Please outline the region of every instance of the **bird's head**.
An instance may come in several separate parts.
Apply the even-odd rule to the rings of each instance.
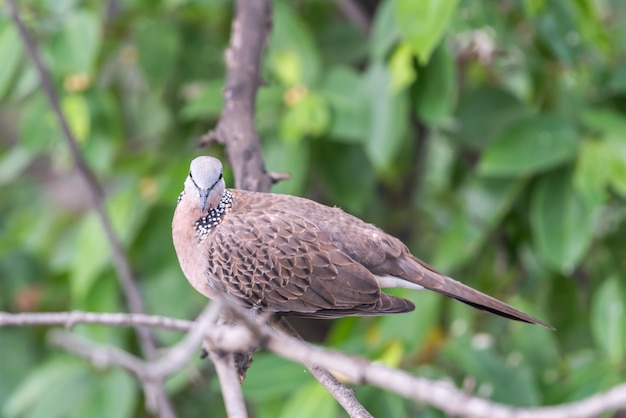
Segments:
[[[208,156],[200,156],[191,161],[189,174],[185,182],[185,193],[198,198],[201,211],[203,213],[209,209],[214,208],[218,206],[225,190],[225,183],[223,179],[222,168],[222,164],[218,159]]]

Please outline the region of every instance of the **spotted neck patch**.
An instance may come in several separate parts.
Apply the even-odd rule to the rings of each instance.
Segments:
[[[220,224],[224,216],[232,206],[233,200],[233,196],[230,191],[226,190],[223,194],[220,202],[216,208],[209,209],[207,214],[197,220],[194,225],[199,243],[200,242],[204,241],[211,230]]]

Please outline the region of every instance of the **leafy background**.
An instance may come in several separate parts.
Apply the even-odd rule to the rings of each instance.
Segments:
[[[262,67],[266,85],[259,93],[256,115],[268,170],[291,172],[292,178],[275,186],[274,191],[306,196],[344,209],[403,239],[416,255],[445,272],[554,324],[557,332],[495,318],[433,294],[399,291],[417,304],[416,312],[397,316],[308,323],[325,345],[433,378],[449,378],[483,396],[514,405],[546,405],[575,400],[608,388],[626,379],[626,236],[624,232],[626,207],[626,3],[616,0],[543,1],[369,0],[360,4],[371,19],[370,35],[363,34],[340,13],[334,3],[320,0],[274,1],[274,27]],[[193,319],[205,302],[182,278],[171,243],[170,221],[191,157],[203,153],[223,156],[223,149],[198,150],[193,145],[219,118],[224,77],[223,53],[228,41],[233,5],[224,0],[30,1],[20,2],[21,14],[35,35],[83,153],[105,187],[109,214],[129,254],[150,313]],[[104,237],[36,77],[13,25],[3,10],[0,21],[0,311],[126,311]],[[128,374],[118,369],[99,370],[46,344],[44,328],[0,328],[0,415],[8,417],[125,417],[146,415],[140,388]],[[243,386],[252,411],[259,417],[342,416],[343,412],[302,367],[259,352]],[[180,416],[225,416],[211,364],[197,360],[166,382]],[[439,412],[371,387],[358,387],[357,396],[375,416],[441,416]],[[79,325],[73,332],[136,352],[136,341],[131,330]],[[173,344],[182,336],[160,331],[160,343]]]

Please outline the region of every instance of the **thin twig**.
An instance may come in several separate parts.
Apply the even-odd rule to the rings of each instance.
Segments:
[[[219,312],[219,304],[214,302],[209,304],[197,318],[195,322],[177,320],[163,321],[162,317],[150,317],[143,315],[126,315],[126,321],[121,320],[122,314],[88,314],[75,312],[70,314],[73,318],[73,323],[93,323],[115,325],[142,325],[162,326],[167,329],[173,329],[189,331],[185,338],[172,347],[160,358],[151,362],[146,362],[122,350],[93,343],[66,332],[51,332],[49,338],[52,343],[89,359],[97,367],[106,367],[112,365],[117,365],[128,370],[144,382],[158,382],[184,367],[199,348],[204,337],[215,322]],[[9,323],[10,314],[0,314],[0,325]],[[64,318],[58,317],[62,324],[67,324]],[[37,321],[27,321],[31,325],[37,324]],[[111,316],[116,316],[115,321],[111,321]]]
[[[131,311],[135,313],[144,313],[143,303],[131,272],[130,265],[114,232],[110,221],[104,207],[104,196],[102,189],[95,176],[88,166],[82,155],[75,137],[60,106],[60,103],[48,72],[43,63],[35,43],[25,26],[17,11],[14,0],[7,0],[7,4],[14,22],[17,27],[38,75],[44,92],[62,130],[64,139],[69,149],[78,172],[86,182],[93,202],[93,206],[104,229],[113,254],[113,259]],[[155,350],[154,344],[147,342],[151,337],[142,336],[144,353],[148,358]]]
[[[97,368],[104,369],[113,366],[118,366],[130,372],[135,375],[141,384],[146,398],[146,405],[157,405],[159,393],[159,387],[162,379],[153,379],[146,375],[146,363],[139,358],[123,350],[113,347],[96,343],[79,336],[66,331],[53,330],[48,333],[47,339],[51,344],[86,359]]]
[[[265,348],[287,359],[305,364],[312,364],[341,373],[346,378],[356,384],[370,384],[387,390],[408,398],[431,405],[452,416],[464,416],[476,418],[588,418],[595,417],[607,412],[626,408],[626,383],[618,385],[606,391],[575,402],[554,406],[525,408],[508,406],[475,396],[458,389],[447,381],[439,381],[413,376],[406,372],[362,359],[310,345],[296,339],[279,334],[266,327],[262,330],[265,342]],[[255,326],[252,322],[248,326]]]
[[[104,194],[98,181],[86,162],[82,155],[76,139],[61,108],[60,103],[49,73],[44,65],[35,41],[30,35],[20,16],[14,0],[7,0],[6,3],[13,21],[16,26],[40,80],[43,91],[54,113],[63,133],[63,137],[70,151],[76,169],[87,185],[91,198],[93,207],[102,226],[112,251],[112,258],[130,310],[134,313],[144,313],[145,311],[141,297],[131,270],[130,264],[114,231],[110,220],[106,212],[104,201]],[[156,345],[149,329],[145,328],[139,328],[138,333],[141,349],[144,356],[149,359],[155,358]],[[175,415],[170,401],[161,383],[158,396],[158,413],[165,418],[175,417]]]
[[[268,172],[268,176],[269,176],[272,182],[272,184],[275,184],[281,181],[287,180],[291,178],[291,174],[287,172]]]
[[[47,335],[48,342],[55,346],[77,355],[86,359],[95,367],[101,369],[105,369],[115,365],[129,371],[142,381],[149,380],[145,372],[145,362],[139,358],[121,349],[106,345],[98,344],[76,334],[61,330],[51,330]]]
[[[220,310],[218,301],[214,301],[209,304],[197,318],[191,331],[187,334],[183,340],[173,347],[161,358],[148,364],[147,372],[148,376],[155,378],[167,376],[182,368],[189,360],[199,348],[204,337],[215,322],[218,316]]]
[[[254,123],[254,113],[257,89],[261,85],[260,68],[262,54],[271,26],[271,0],[236,0],[236,15],[233,21],[229,46],[226,52],[227,80],[224,96],[224,107],[216,129],[206,137],[226,144],[229,160],[234,171],[237,188],[265,192],[269,191],[270,186],[287,176],[268,173],[265,168],[261,151],[260,142]],[[369,416],[363,407],[359,405],[350,389],[344,387],[331,374],[313,366],[310,371],[324,386],[328,388],[344,407],[356,404],[361,413],[353,416]],[[245,367],[239,370],[240,377],[245,375]],[[252,357],[250,352],[242,355],[247,358]]]
[[[213,363],[220,382],[221,391],[227,414],[229,418],[247,418],[248,416],[236,366],[235,365],[234,353],[214,350],[211,348],[208,352]]]
[[[69,329],[78,324],[96,324],[114,326],[155,327],[163,329],[186,332],[192,328],[193,322],[188,320],[176,319],[168,317],[140,314],[116,313],[95,313],[79,311],[66,312],[30,313],[14,313],[0,312],[0,327],[13,326],[62,325]]]
[[[371,28],[371,20],[362,9],[360,3],[354,0],[335,0],[336,5],[342,13],[365,37],[369,36]]]
[[[322,384],[352,418],[371,418],[372,416],[358,401],[355,396],[354,391],[341,383],[327,370],[309,361],[305,361],[304,364],[315,378]],[[297,333],[285,319],[281,317],[276,321],[272,323],[273,327],[287,335],[303,341],[302,337]]]
[[[426,379],[380,364],[376,364],[364,359],[317,347],[296,338],[276,332],[264,324],[247,318],[245,313],[238,317],[244,319],[241,323],[248,327],[265,348],[286,359],[304,364],[308,363],[341,373],[347,379],[357,384],[370,384],[419,402],[431,405],[449,414],[473,417],[507,418],[585,418],[598,416],[604,413],[626,408],[626,383],[620,384],[604,392],[593,395],[578,401],[552,406],[524,408],[511,407],[478,397],[456,388],[448,381]],[[68,317],[72,317],[71,324],[80,323],[88,323],[119,326],[154,326],[177,331],[192,330],[194,322],[131,314],[104,314],[73,312],[71,313],[52,314],[26,313],[18,314],[0,313],[0,326],[58,325],[63,326],[68,325]],[[219,349],[222,339],[214,336],[216,328],[209,328],[207,337],[215,349]],[[118,364],[127,363],[127,359],[119,361],[110,360],[111,356],[98,354],[100,363]],[[238,350],[242,348],[227,342],[226,350]],[[93,345],[88,353],[93,356]],[[108,353],[118,351],[108,349]]]

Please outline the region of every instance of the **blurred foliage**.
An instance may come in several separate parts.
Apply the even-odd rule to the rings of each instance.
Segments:
[[[556,326],[556,332],[483,314],[434,294],[398,291],[418,306],[414,313],[382,318],[350,318],[333,322],[323,344],[432,378],[452,378],[459,384],[472,384],[478,394],[515,405],[544,405],[576,400],[626,379],[626,205],[626,3],[616,0],[546,1],[369,0],[360,4],[372,23],[370,36],[363,35],[328,0],[275,1],[274,27],[262,68],[266,84],[259,93],[256,118],[269,171],[290,171],[293,179],[279,183],[274,191],[308,196],[341,207],[403,239],[417,255],[454,277],[530,312]],[[223,0],[132,0],[126,1],[30,0],[20,2],[21,13],[38,42],[61,99],[61,104],[85,156],[106,189],[108,213],[131,259],[150,313],[192,319],[205,302],[184,280],[170,243],[170,220],[190,159],[200,152],[223,156],[221,148],[198,151],[193,145],[219,118],[224,77],[223,53],[228,41],[233,4]],[[126,311],[107,244],[18,35],[5,13],[0,19],[0,311]],[[0,415],[7,417],[96,416],[146,416],[140,388],[123,370],[100,370],[46,345],[44,328],[0,328]],[[342,411],[301,366],[258,352],[243,388],[255,417],[344,416]],[[198,360],[167,381],[180,416],[225,416],[211,365]],[[375,416],[442,416],[439,412],[371,387],[357,387],[357,396]],[[73,331],[137,353],[137,343],[132,330],[80,325]],[[181,335],[158,331],[162,344],[173,344]]]

